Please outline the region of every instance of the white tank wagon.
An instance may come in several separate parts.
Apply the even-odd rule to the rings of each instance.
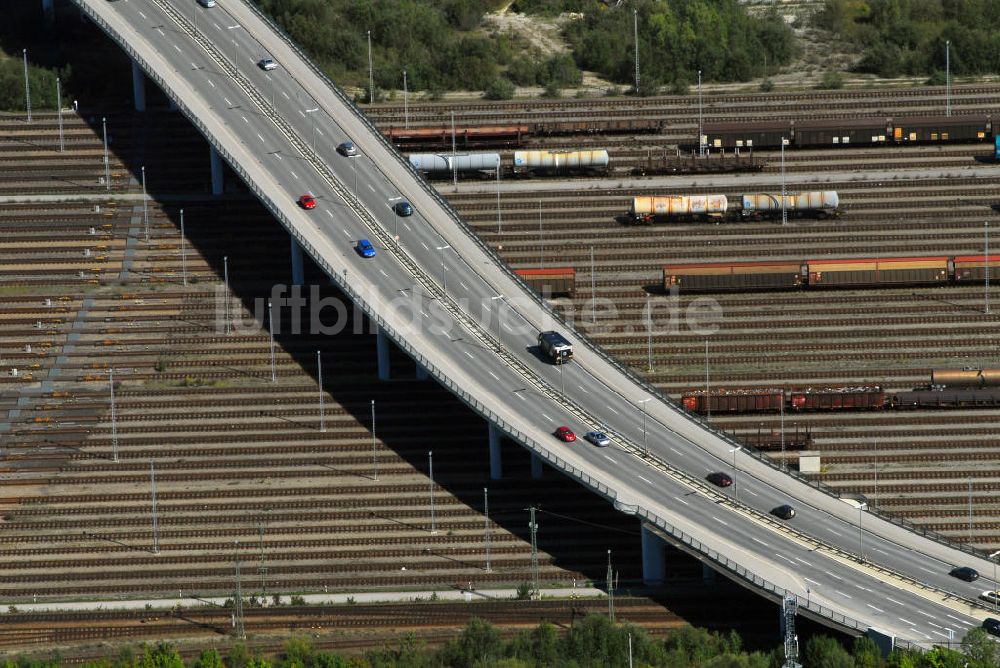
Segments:
[[[445,154],[419,153],[421,154],[409,154],[409,162],[416,170],[433,175],[451,174],[454,170],[459,173],[480,172],[495,173],[502,161],[499,153],[472,153],[451,155]]]
[[[722,218],[728,210],[728,200],[725,195],[717,194],[708,195],[648,196],[633,198],[629,213],[632,219],[639,222],[651,222],[655,219],[667,220],[689,218]]]
[[[610,162],[607,150],[600,150],[566,151],[550,151],[544,150],[522,151],[515,151],[512,165],[514,174],[551,173],[606,173]]]
[[[839,197],[837,191],[812,191],[793,194],[786,194],[784,199],[786,212],[792,214],[815,213],[823,215],[833,215],[837,213],[839,205]],[[742,199],[742,214],[747,217],[766,215],[780,215],[782,208],[782,198],[780,194],[766,193],[759,194],[743,194]]]

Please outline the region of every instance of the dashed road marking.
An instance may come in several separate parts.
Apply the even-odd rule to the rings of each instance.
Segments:
[[[807,577],[804,577],[804,580],[814,585],[820,586],[821,584],[820,582],[813,580]]]
[[[182,53],[182,51],[175,43],[173,46],[178,53]]]
[[[470,353],[467,351],[463,351],[465,355],[469,357],[470,359],[474,359],[474,356]]]
[[[903,605],[903,603],[890,597],[886,596],[885,599],[897,605]]]
[[[749,494],[753,496],[759,496],[759,494],[745,487],[744,488],[744,492]]]
[[[607,455],[604,455],[605,458],[611,462],[616,464],[617,463],[614,459]]]
[[[606,406],[606,407],[613,412],[618,415],[620,415],[619,411],[618,411],[611,406],[609,405]]]
[[[245,123],[249,124],[249,122],[247,118],[245,116],[241,115],[242,121],[243,119]]]
[[[897,618],[902,622],[911,626],[911,627],[915,626],[916,623],[900,617],[901,618]]]
[[[638,478],[642,480],[648,484],[652,485],[653,484],[652,481],[648,480],[648,479],[641,475],[637,475]]]
[[[388,278],[388,274],[382,269],[380,267],[379,271],[384,277]],[[471,358],[471,355],[470,356]]]
[[[843,581],[842,577],[828,570],[823,571],[832,577],[833,577],[838,580]]]
[[[838,536],[842,536],[842,534],[832,529],[828,529],[829,532],[833,534]]]
[[[682,503],[684,505],[689,506],[690,504],[682,498],[681,497],[675,496],[674,498],[678,501]]]
[[[298,180],[299,178],[295,172],[290,170],[290,173],[293,177],[294,178]]]
[[[721,519],[715,516],[712,516],[713,519],[721,524],[726,525],[724,526],[729,526],[728,523]]]
[[[224,101],[226,102],[227,106],[232,106],[232,103],[227,99],[229,98],[224,97]]]
[[[290,99],[289,95],[284,91],[281,91],[282,95],[287,99]]]
[[[849,599],[853,598],[851,596],[845,593],[838,590],[833,590],[835,591],[835,593],[839,594],[844,597]]]
[[[936,616],[933,615],[924,611],[917,609],[915,612],[931,619],[935,619],[936,621]]]
[[[467,290],[469,289],[467,285],[464,282],[460,281],[459,282],[463,289]]]
[[[257,135],[259,139],[263,144],[264,142],[264,140],[262,136],[258,133],[257,134]]]
[[[750,536],[752,540],[766,547],[770,547],[769,544],[762,540],[754,536]]]
[[[215,86],[215,84],[209,79],[210,80],[206,80],[209,84],[210,86],[214,88]]]
[[[552,421],[552,418],[543,413],[542,416],[543,417],[548,420]]]
[[[797,565],[794,561],[783,555],[777,552],[774,552],[775,556],[785,561],[794,566],[798,566]]]
[[[678,455],[684,456],[683,455],[683,453],[675,448],[671,446],[668,446],[670,449],[672,451]]]
[[[799,557],[794,557],[794,559],[811,568],[813,567],[813,564],[812,564],[806,560]]]
[[[876,611],[881,614],[884,614],[885,611],[869,603],[865,604],[870,608]]]
[[[429,248],[424,242],[420,241],[421,245],[425,250],[429,251]]]
[[[138,10],[138,12],[143,19],[146,20],[147,18],[145,14],[140,10]]]
[[[489,375],[493,377],[494,379],[498,381],[500,380],[498,376],[491,371],[488,371]]]

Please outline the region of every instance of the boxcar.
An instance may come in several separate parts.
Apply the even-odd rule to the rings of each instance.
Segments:
[[[793,138],[792,121],[778,121],[704,123],[702,141],[709,149],[745,149],[779,147],[783,137],[788,145]]]
[[[572,296],[575,290],[575,270],[571,267],[563,267],[561,268],[536,268],[516,269],[514,273],[523,279],[527,285],[543,296]]]
[[[935,116],[900,118],[893,120],[893,140],[897,143],[915,143],[961,141],[983,141],[992,136],[991,117],[978,115],[962,115],[958,116]]]
[[[886,400],[884,391],[879,387],[872,388],[843,388],[792,390],[789,396],[789,405],[792,410],[800,411],[807,410],[878,410],[883,408]]]
[[[915,409],[924,408],[973,408],[982,407],[995,408],[1000,407],[1000,391],[987,389],[946,389],[940,390],[918,390],[896,393],[893,399],[893,406],[900,409],[911,408]]]
[[[895,285],[948,283],[949,277],[949,263],[947,257],[907,257],[909,258],[851,259],[807,260],[808,283],[810,287],[835,286]]]
[[[714,392],[707,396],[704,392],[695,392],[684,394],[682,398],[682,405],[686,410],[703,414],[708,412],[709,405],[713,414],[718,413],[779,412],[784,398],[783,393],[779,390],[760,390],[762,391]]]
[[[891,137],[891,126],[888,120],[881,118],[860,118],[856,119],[832,119],[800,120],[793,123],[794,134],[793,139],[794,145],[800,147],[824,147],[854,145],[878,145],[886,143]]]
[[[1000,256],[991,256],[988,264],[986,256],[957,256],[953,258],[952,273],[956,282],[980,282],[985,281],[988,268],[990,280],[1000,280]]]
[[[711,291],[773,289],[786,289],[800,287],[803,268],[799,261],[775,262],[700,263],[667,265],[663,267],[663,280],[664,290],[668,291],[675,286],[680,290],[691,291]]]

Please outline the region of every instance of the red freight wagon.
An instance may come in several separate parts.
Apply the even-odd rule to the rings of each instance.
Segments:
[[[709,406],[713,414],[722,413],[773,412],[780,411],[783,400],[783,393],[779,390],[763,390],[758,392],[753,391],[712,393],[706,397],[705,392],[683,394],[681,402],[683,407],[687,410],[702,414],[707,413]]]
[[[790,394],[789,406],[794,410],[878,410],[884,407],[886,398],[883,390],[877,386],[873,388],[842,388],[793,390]]]
[[[560,268],[528,269],[516,269],[515,272],[527,285],[540,294],[547,297],[558,295],[572,296],[575,290],[575,270],[569,266]]]
[[[990,280],[1000,280],[1000,255],[993,255],[987,256],[982,255],[978,256],[956,256],[953,260],[953,274],[956,282],[985,281],[988,267]]]

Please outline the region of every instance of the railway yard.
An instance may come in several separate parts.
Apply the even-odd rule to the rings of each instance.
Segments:
[[[528,455],[505,443],[505,480],[490,481],[485,425],[443,389],[415,378],[414,363],[394,352],[392,381],[375,378],[375,338],[360,318],[338,335],[278,333],[273,382],[267,330],[222,332],[216,317],[227,294],[241,316],[290,276],[287,235],[229,174],[225,196],[210,197],[208,145],[178,113],[85,110],[64,116],[65,153],[53,113],[0,116],[0,141],[7,165],[0,181],[0,265],[0,409],[4,413],[0,600],[11,606],[70,599],[231,596],[239,560],[243,595],[266,601],[275,594],[515,587],[533,578],[527,506],[539,506],[539,580],[543,589],[604,582],[609,548],[623,593],[642,581],[638,524],[554,473],[530,479]],[[991,143],[786,150],[785,172],[840,194],[839,217],[630,225],[624,218],[633,196],[658,195],[780,191],[779,151],[754,151],[765,186],[744,187],[738,175],[687,174],[652,178],[631,176],[637,166],[667,157],[697,136],[698,114],[689,97],[628,100],[589,99],[458,105],[383,105],[365,109],[380,127],[443,127],[452,112],[461,127],[517,123],[531,127],[522,148],[608,150],[611,170],[599,179],[500,181],[500,215],[493,181],[436,182],[466,222],[514,268],[573,267],[576,293],[551,300],[586,335],[672,396],[709,388],[880,387],[894,392],[925,385],[936,368],[999,367],[996,315],[984,313],[982,284],[712,294],[722,316],[708,337],[681,322],[648,335],[646,309],[650,299],[666,300],[659,321],[706,295],[662,293],[662,267],[668,263],[872,256],[948,256],[982,254],[984,226],[1000,203]],[[824,463],[818,479],[837,490],[865,493],[878,508],[987,551],[1000,547],[1000,510],[997,505],[1000,408],[771,414],[711,415],[712,424],[746,439],[807,430]],[[225,633],[230,612],[190,608],[181,613],[6,614],[0,651],[168,636],[208,638]],[[451,637],[469,613],[454,602],[395,607],[355,605],[328,616],[286,605],[247,608],[247,631],[260,634],[309,629],[344,651],[386,641],[389,614],[395,629],[417,629],[432,641]],[[942,88],[706,96],[705,121],[726,121],[941,113]],[[658,632],[687,618],[709,626],[699,602],[700,565],[671,553],[668,574],[679,592],[666,599],[620,598],[619,617]],[[564,622],[604,601],[486,603],[476,614],[510,631],[546,619]],[[954,114],[994,114],[997,86],[960,86],[952,95]],[[102,115],[111,135],[110,185],[103,182]],[[312,266],[306,278],[322,298],[337,295]],[[769,610],[734,587],[718,582],[721,595]],[[629,121],[631,132],[602,133],[604,120]],[[147,223],[140,169],[144,165],[150,198]],[[594,316],[592,296],[615,306]],[[793,448],[768,454],[796,462]],[[483,514],[483,487],[489,489],[489,520]],[[112,420],[109,373],[113,369],[115,414]],[[316,351],[322,351],[322,404]],[[556,125],[594,119],[589,128]],[[516,146],[496,146],[506,161]]]

